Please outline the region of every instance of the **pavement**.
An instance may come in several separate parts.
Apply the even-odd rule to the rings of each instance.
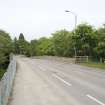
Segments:
[[[59,61],[46,59],[34,59],[28,58],[18,57],[16,58],[17,62],[17,71],[14,83],[12,94],[10,98],[9,105],[105,105],[105,70],[96,70],[92,68],[89,68],[74,64],[70,63],[64,63]]]

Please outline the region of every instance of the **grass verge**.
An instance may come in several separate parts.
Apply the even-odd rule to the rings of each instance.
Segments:
[[[96,63],[98,62],[93,62],[89,61],[88,63],[81,63],[80,65],[86,66],[94,68],[104,69],[105,71],[105,63],[98,63],[100,62]]]

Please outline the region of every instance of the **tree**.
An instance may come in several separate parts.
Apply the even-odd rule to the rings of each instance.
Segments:
[[[36,56],[37,52],[37,49],[36,51],[38,41],[35,39],[36,40],[31,40],[30,45],[30,55],[32,56]]]
[[[9,34],[2,30],[0,30],[0,67],[6,67],[6,66],[9,61],[9,55],[12,51],[12,41],[9,35]]]
[[[23,33],[20,33],[19,38],[19,40],[23,40],[24,42],[25,39]]]
[[[92,26],[87,24],[81,24],[77,26],[76,30],[73,30],[76,32],[72,32],[75,34],[72,36],[73,43],[74,41],[74,47],[76,48],[77,54],[78,55],[86,55],[91,56],[93,53],[93,48],[95,45],[95,41],[94,30]]]
[[[15,36],[13,43],[14,52],[15,54],[19,54],[19,46],[17,38]]]
[[[52,38],[53,42],[54,50],[54,54],[58,56],[66,56],[67,40],[67,35],[68,37],[69,32],[65,30],[59,30],[61,31],[57,31],[51,35],[54,37],[52,37],[53,39]]]
[[[43,37],[39,39],[37,45],[36,50],[36,54],[39,55],[54,55],[53,48],[52,39],[50,37],[50,39]]]
[[[64,55],[68,57],[73,57],[75,52],[74,49],[74,43],[72,39],[73,34],[74,33],[70,32],[67,34],[66,41],[65,50]]]
[[[103,62],[105,58],[105,25],[102,26],[104,27],[99,28],[96,32],[97,46],[96,44],[95,51],[98,57],[102,59]]]
[[[21,33],[20,33],[18,42],[19,50],[19,54],[26,54],[27,53],[27,49],[28,43],[25,39],[23,34]]]

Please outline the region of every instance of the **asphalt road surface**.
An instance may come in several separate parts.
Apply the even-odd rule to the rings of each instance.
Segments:
[[[17,65],[18,63],[17,71],[15,79],[14,84],[12,95],[10,99],[9,105],[105,105],[105,72],[104,70],[102,71],[88,68],[73,64],[60,62],[52,60],[44,59],[37,59],[21,58],[17,58]]]

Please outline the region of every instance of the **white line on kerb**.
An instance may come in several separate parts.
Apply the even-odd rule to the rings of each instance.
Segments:
[[[98,100],[92,96],[88,94],[86,96],[96,102],[101,105],[105,105],[105,104]]]
[[[72,84],[71,84],[60,77],[54,74],[52,75],[64,83],[69,86],[72,86]]]

